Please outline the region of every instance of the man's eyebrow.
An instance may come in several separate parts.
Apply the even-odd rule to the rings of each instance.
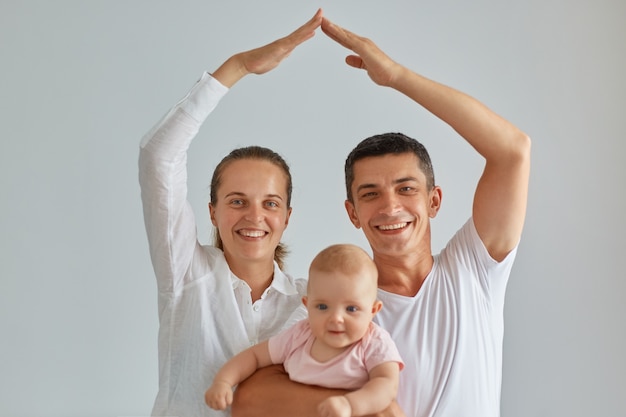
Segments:
[[[409,177],[411,176],[407,177],[400,178],[394,181],[394,184],[398,184],[406,182],[411,182],[411,181],[415,182],[419,180],[415,177]]]
[[[419,180],[415,177],[409,176],[408,177],[404,177],[397,179],[392,182],[395,184],[399,184],[407,182],[416,182]],[[355,191],[359,192],[364,189],[370,189],[378,187],[378,185],[374,183],[366,183],[359,185]]]
[[[369,189],[376,188],[377,186],[376,184],[372,183],[365,183],[367,184],[362,184],[357,187],[357,193],[364,189]]]

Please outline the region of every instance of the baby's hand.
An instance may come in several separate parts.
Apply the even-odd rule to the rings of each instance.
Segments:
[[[345,396],[335,396],[327,398],[318,405],[318,412],[321,417],[351,417],[352,412],[352,408],[350,403]]]
[[[228,383],[221,381],[214,381],[211,387],[206,391],[205,396],[205,401],[207,405],[213,409],[218,410],[223,410],[232,404],[233,398],[233,394],[232,387]]]

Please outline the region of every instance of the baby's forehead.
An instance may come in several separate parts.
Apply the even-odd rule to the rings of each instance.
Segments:
[[[335,244],[325,248],[314,257],[310,265],[310,271],[317,270],[328,272],[339,271],[346,273],[353,273],[369,267],[371,268],[374,264],[370,256],[359,246],[351,244]]]
[[[318,294],[323,294],[328,297],[335,296],[351,295],[354,297],[369,297],[377,294],[377,276],[368,273],[360,274],[326,273],[314,272],[309,275],[308,289],[309,295]]]

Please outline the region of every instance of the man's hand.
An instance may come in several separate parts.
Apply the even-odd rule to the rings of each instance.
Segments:
[[[377,84],[384,86],[392,86],[393,83],[399,72],[404,68],[388,57],[374,42],[367,38],[359,36],[333,23],[324,17],[321,26],[323,32],[333,40],[355,53],[346,57],[346,63],[353,67],[366,70],[370,78]]]

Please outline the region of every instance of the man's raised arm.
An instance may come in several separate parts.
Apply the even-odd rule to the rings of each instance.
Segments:
[[[530,140],[526,134],[475,99],[459,91],[426,78],[408,69],[389,58],[371,41],[346,30],[324,18],[322,24],[322,29],[328,36],[355,53],[345,58],[348,65],[365,70],[376,84],[393,88],[409,97],[453,128],[487,161],[475,193],[473,208],[474,223],[481,239],[494,260],[502,260],[517,244],[521,236],[526,210],[530,164]]]

